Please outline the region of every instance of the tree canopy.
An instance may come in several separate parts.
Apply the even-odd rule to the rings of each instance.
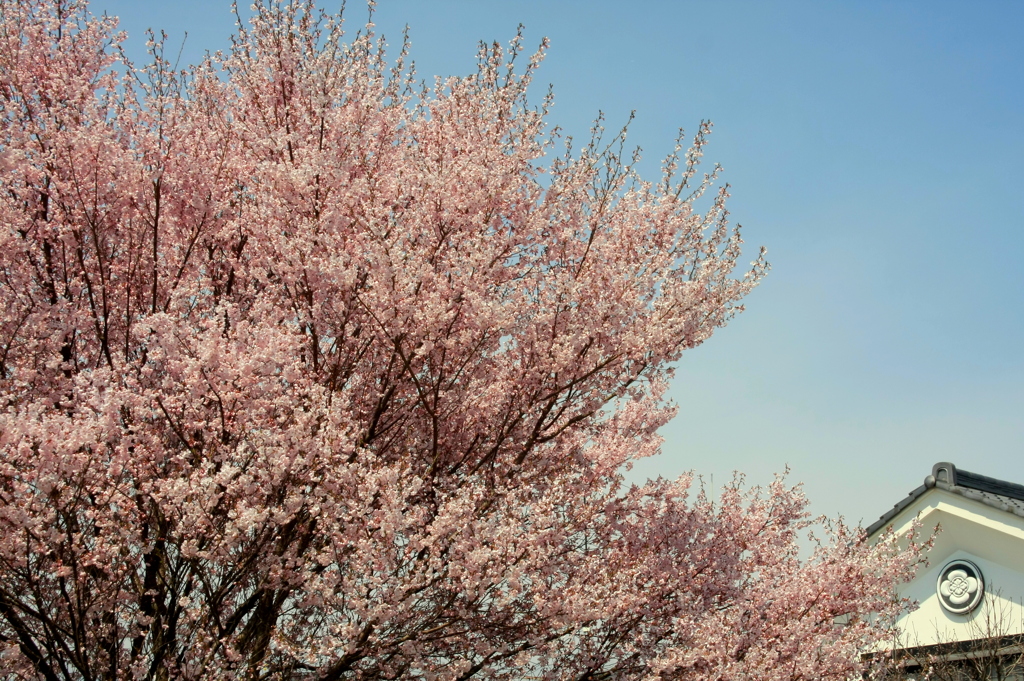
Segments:
[[[578,150],[546,126],[548,98],[533,106],[526,93],[545,48],[529,57],[518,37],[508,46],[482,46],[473,75],[420,84],[402,51],[389,60],[371,26],[347,36],[340,19],[304,2],[257,1],[252,22],[240,22],[230,52],[177,71],[154,39],[148,66],[128,63],[115,22],[72,0],[0,0],[0,664],[7,679],[268,679],[487,678],[844,679],[859,670],[859,649],[882,635],[894,580],[908,577],[917,557],[887,541],[868,547],[857,529],[829,522],[811,557],[802,557],[799,542],[811,523],[801,492],[783,483],[746,491],[738,478],[717,499],[685,478],[626,485],[622,475],[632,461],[658,452],[657,429],[674,414],[662,396],[674,362],[728,320],[767,270],[762,256],[737,276],[741,237],[727,219],[727,190],[699,168],[711,124],[669,155],[657,183],[638,178],[621,134],[606,135],[601,124]]]

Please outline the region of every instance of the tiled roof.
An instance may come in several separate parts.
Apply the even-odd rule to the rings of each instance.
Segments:
[[[932,474],[926,477],[923,484],[917,488],[866,529],[869,536],[886,526],[900,512],[932,488],[938,488],[979,502],[1006,512],[1024,517],[1024,485],[997,479],[960,469],[948,462],[939,462],[933,466]]]

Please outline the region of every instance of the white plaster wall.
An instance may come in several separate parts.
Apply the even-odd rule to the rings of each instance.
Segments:
[[[893,524],[899,534],[908,532],[915,517],[919,517],[927,534],[938,525],[940,529],[933,548],[928,555],[929,565],[921,570],[913,581],[900,587],[900,594],[918,602],[920,607],[899,620],[902,633],[898,646],[906,647],[1024,632],[1024,519],[1009,513],[940,489],[931,489],[896,517]],[[968,559],[979,567],[984,577],[986,598],[973,612],[963,615],[950,613],[941,607],[936,591],[936,579],[944,566],[953,559]]]
[[[901,634],[900,647],[913,647],[945,642],[976,639],[1024,632],[1024,609],[1021,598],[1024,593],[1024,574],[1005,566],[964,551],[956,551],[937,564],[932,565],[921,573],[915,581],[901,589],[902,594],[918,602],[920,607],[899,620]],[[986,596],[982,603],[971,612],[963,615],[953,614],[942,608],[935,591],[937,577],[942,567],[952,559],[966,559],[976,564],[984,575]]]

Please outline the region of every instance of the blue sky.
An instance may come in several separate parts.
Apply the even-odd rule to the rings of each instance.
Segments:
[[[638,465],[633,477],[694,471],[721,483],[737,469],[759,484],[789,464],[792,480],[804,483],[814,511],[869,523],[921,481],[935,461],[946,460],[979,473],[1024,483],[1024,187],[1024,4],[1009,2],[533,2],[380,0],[375,23],[397,48],[403,25],[410,25],[413,57],[421,77],[471,72],[477,41],[508,41],[521,21],[529,46],[548,36],[553,46],[539,74],[537,101],[551,82],[556,97],[550,121],[581,138],[600,109],[614,128],[637,110],[629,141],[645,149],[644,173],[653,177],[679,126],[692,131],[703,117],[716,123],[706,159],[721,162],[732,189],[731,213],[744,227],[751,254],[766,244],[774,270],[747,302],[747,311],[682,360],[672,392],[681,412],[667,428],[663,455]],[[120,16],[133,54],[140,54],[145,27],[164,28],[175,42],[189,31],[183,59],[193,62],[205,49],[225,49],[234,23],[227,3],[219,0],[164,2],[105,0],[91,6]],[[347,14],[354,28],[365,19],[365,7],[352,0]]]

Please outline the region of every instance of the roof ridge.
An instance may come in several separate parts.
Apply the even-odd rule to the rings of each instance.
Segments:
[[[1024,500],[1024,485],[987,476],[960,469],[958,469],[955,478],[956,485],[1010,497],[1020,500]]]
[[[938,488],[970,499],[1005,512],[1024,517],[1024,509],[1006,500],[1010,499],[1024,502],[1024,485],[983,475],[960,469],[950,462],[937,462],[932,469],[932,473],[924,479],[924,484],[913,490],[866,529],[867,535],[871,536],[884,527],[902,511],[932,488]]]

